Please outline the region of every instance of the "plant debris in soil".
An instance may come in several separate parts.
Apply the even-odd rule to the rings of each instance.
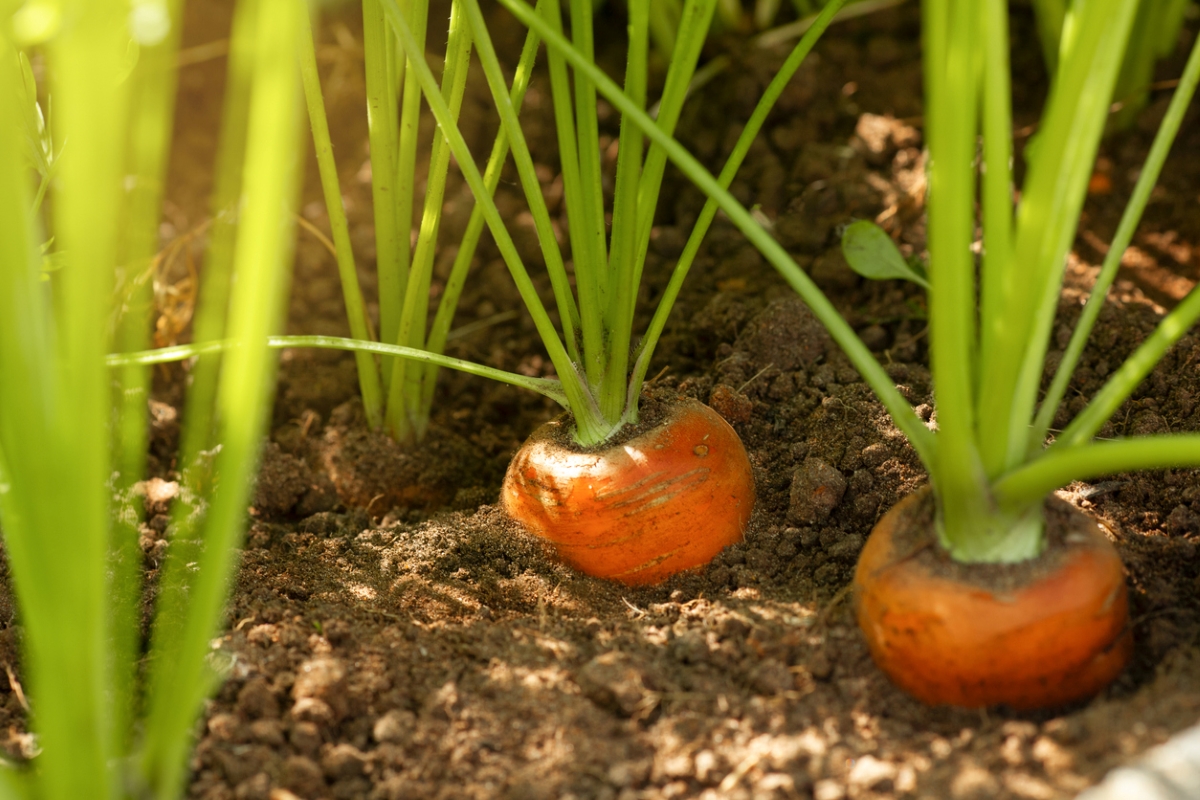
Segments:
[[[648,800],[662,798],[1067,798],[1200,716],[1200,556],[1200,472],[1183,470],[1118,476],[1068,487],[1059,496],[1102,520],[1127,564],[1137,651],[1130,669],[1098,698],[1077,707],[1034,714],[928,708],[893,688],[872,664],[846,596],[857,556],[875,520],[926,478],[912,450],[816,320],[733,228],[718,218],[685,288],[657,357],[656,389],[705,400],[735,427],[749,451],[760,499],[745,538],[702,569],[649,588],[627,588],[576,574],[506,519],[495,504],[507,461],[527,434],[556,411],[544,398],[462,375],[443,373],[431,433],[421,448],[405,449],[364,427],[351,356],[327,351],[285,352],[273,424],[225,631],[214,644],[229,672],[200,726],[188,796],[210,800],[465,798]],[[855,218],[876,219],[912,254],[924,248],[918,7],[912,4],[833,27],[787,89],[732,189],[745,204],[757,204],[778,238],[845,314],[922,418],[935,425],[926,350],[924,296],[905,283],[863,283],[841,260],[837,228]],[[1200,272],[1200,231],[1194,210],[1200,178],[1200,129],[1193,110],[1055,425],[1066,423]],[[364,290],[375,291],[359,23],[348,6],[325,24],[319,53]],[[484,241],[458,319],[489,326],[453,341],[454,354],[537,376],[551,370],[528,319],[502,314],[520,304],[490,241]],[[1102,146],[1113,192],[1089,199],[1047,368],[1056,365],[1166,101],[1155,101],[1134,130],[1115,134]],[[219,60],[183,68],[167,230],[181,236],[204,220],[223,69]],[[742,50],[679,124],[684,144],[711,166],[719,165],[784,52]],[[1104,436],[1200,429],[1200,335],[1184,337],[1107,427]],[[301,233],[288,332],[347,334],[333,258]],[[646,321],[704,198],[673,174],[655,228],[639,315]],[[150,487],[172,483],[184,374],[178,367],[157,376]],[[558,171],[545,76],[531,88],[523,117],[552,202]],[[1014,51],[1017,127],[1036,120],[1045,84],[1035,47]],[[32,754],[16,677],[0,687],[0,743],[17,759]],[[515,184],[505,183],[497,199],[529,264],[541,260]],[[185,47],[224,36],[227,3],[189,7]],[[465,228],[469,192],[452,172],[443,241]],[[160,511],[142,531],[150,581],[171,531]],[[17,664],[15,613],[4,599],[0,651],[7,665]],[[311,167],[303,214],[319,227],[326,221]],[[492,13],[499,49],[521,37],[519,26]],[[1017,9],[1015,42],[1036,42],[1028,10]],[[463,118],[489,103],[482,81],[473,81]],[[496,128],[491,119],[466,135],[483,148]],[[603,106],[606,142],[615,140],[617,118]]]

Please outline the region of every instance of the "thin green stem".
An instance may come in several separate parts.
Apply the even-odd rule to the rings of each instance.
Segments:
[[[1138,437],[1115,441],[1097,442],[1062,450],[1052,449],[1039,458],[1012,471],[995,482],[993,490],[998,503],[1009,505],[1032,502],[1071,482],[1111,474],[1139,470],[1185,467],[1200,467],[1200,434],[1182,434]]]
[[[831,0],[801,38],[771,81],[743,129],[717,180],[720,189],[727,190],[776,102],[798,68],[847,0]],[[635,352],[635,361],[630,382],[628,407],[636,407],[634,398],[639,396],[654,351],[664,329],[674,303],[718,208],[716,200],[709,196],[700,213],[647,330]],[[659,144],[654,144],[653,149],[662,149]]]
[[[711,22],[717,0],[688,0],[678,30],[678,40],[682,44],[673,50],[662,95],[658,104],[658,113],[654,115],[661,130],[669,135],[673,134],[682,110]],[[640,284],[654,220],[653,210],[657,208],[666,162],[666,154],[659,146],[651,145],[644,164],[638,192],[638,207],[648,211],[640,215],[638,249],[634,261],[635,271],[633,282],[636,287]]]
[[[499,0],[502,4],[528,27],[535,29],[546,41],[548,46],[563,54],[576,70],[586,72],[599,90],[622,114],[628,114],[650,139],[665,149],[669,159],[724,211],[731,221],[758,249],[803,298],[891,414],[896,425],[907,437],[919,456],[929,464],[935,459],[935,438],[897,390],[893,381],[824,295],[783,249],[735,198],[722,188],[716,179],[676,141],[661,131],[650,117],[629,101],[615,84],[521,0]]]
[[[115,787],[107,766],[114,753],[110,675],[108,567],[109,384],[104,373],[95,374],[94,350],[106,347],[106,311],[116,259],[117,208],[120,195],[120,154],[124,139],[124,96],[118,81],[125,42],[113,21],[114,3],[68,4],[74,25],[50,41],[56,138],[71,137],[74,146],[64,154],[54,192],[55,232],[69,266],[51,277],[60,303],[56,308],[39,275],[39,237],[31,202],[24,150],[16,123],[22,113],[16,93],[22,81],[11,39],[0,35],[0,176],[0,298],[0,506],[5,552],[22,624],[22,673],[37,714],[31,721],[42,748],[32,797],[113,797]]]
[[[608,437],[613,432],[605,427],[594,399],[576,371],[547,313],[527,272],[466,144],[457,128],[450,123],[450,111],[442,99],[435,80],[427,65],[418,58],[408,66],[417,73],[427,101],[449,143],[460,168],[478,203],[482,203],[489,228],[522,298],[533,319],[548,355],[557,372],[570,408],[575,417],[576,437],[581,443],[596,443]],[[404,48],[408,50],[415,47],[415,41],[394,0],[384,0],[386,13]]]
[[[1140,220],[1200,79],[1200,38],[1193,47],[1176,90],[1150,149],[1089,298],[1082,312],[1034,423],[1030,438],[1030,452],[1040,450],[1066,391],[1068,384],[1115,278],[1123,255]],[[1084,441],[1096,432],[1108,417],[1100,418],[1106,407],[1116,400],[1118,407],[1124,398],[1116,389],[1104,406],[1098,406],[1089,420],[1081,420],[1067,443],[1065,435],[1058,438],[1067,446]],[[1076,438],[1077,432],[1086,432],[1084,436]],[[1109,415],[1117,408],[1112,406]]]
[[[627,390],[633,311],[637,296],[637,238],[641,226],[638,214],[653,216],[653,207],[639,207],[639,187],[643,150],[643,135],[628,117],[623,116],[620,124],[609,271],[616,285],[610,288],[605,315],[605,371],[599,394],[601,411],[607,421],[618,422],[624,415]],[[640,110],[645,108],[649,43],[649,10],[645,3],[630,4],[629,40],[625,78],[625,94]]]
[[[578,348],[582,354],[591,354],[586,360],[577,354],[573,355],[577,363],[581,363],[592,385],[598,385],[602,371],[602,363],[598,359],[603,350],[603,307],[601,289],[602,273],[606,266],[604,252],[603,223],[598,238],[595,231],[596,219],[588,215],[596,210],[589,208],[591,187],[585,184],[581,167],[580,144],[576,131],[575,116],[569,75],[561,55],[549,48],[548,61],[552,97],[568,227],[580,314]],[[559,0],[547,0],[539,5],[543,18],[554,31],[561,35],[561,11]]]
[[[408,271],[408,239],[401,229],[405,218],[397,211],[405,196],[413,193],[412,183],[399,183],[397,177],[397,151],[399,136],[396,118],[396,89],[388,56],[390,37],[380,0],[362,0],[368,129],[371,164],[371,183],[374,213],[376,261],[381,341],[394,341],[400,324],[401,307]],[[382,375],[385,382],[390,378],[390,366],[385,364]]]
[[[347,219],[345,213],[318,74],[309,11],[302,16],[299,47],[300,68],[321,182],[336,254],[336,258],[349,327],[354,339],[371,340],[368,320],[359,284]],[[376,430],[382,423],[383,400],[378,366],[369,353],[356,353],[356,365],[364,409],[369,426]]]
[[[988,560],[997,549],[1021,548],[1018,558],[1034,556],[1040,548],[1040,531],[1003,545],[999,540],[1028,530],[990,524],[993,513],[987,491],[987,480],[976,439],[975,379],[978,359],[975,318],[975,266],[971,248],[974,232],[975,161],[980,79],[976,61],[982,31],[978,8],[972,3],[926,0],[923,11],[926,85],[926,136],[930,152],[928,217],[930,352],[938,418],[939,438],[938,461],[929,467],[940,506],[939,531],[943,544],[956,558],[969,561]]]
[[[106,797],[115,792],[107,761],[117,752],[112,736],[111,656],[108,647],[113,621],[109,616],[108,551],[111,533],[108,516],[110,385],[101,360],[108,345],[108,306],[117,259],[122,155],[127,139],[128,82],[119,81],[128,40],[120,0],[66,3],[63,10],[72,23],[50,41],[47,54],[54,68],[49,89],[54,100],[55,140],[70,143],[62,153],[51,209],[55,241],[66,263],[55,275],[56,300],[54,332],[57,346],[47,369],[55,371],[53,407],[59,413],[45,420],[46,445],[60,466],[58,497],[70,497],[71,516],[55,512],[48,521],[67,525],[37,529],[39,569],[25,571],[25,580],[43,580],[55,595],[42,620],[50,625],[26,625],[26,641],[38,733],[44,752],[38,759],[45,797]],[[71,530],[80,531],[67,548],[53,539]],[[56,502],[53,495],[42,494],[41,502]],[[15,117],[3,116],[3,125],[11,125]],[[21,614],[33,613],[26,601]],[[24,467],[11,463],[14,474]]]
[[[396,185],[399,191],[394,200],[398,222],[399,256],[404,269],[405,280],[397,300],[402,300],[409,282],[408,272],[412,258],[411,248],[416,179],[416,156],[419,144],[419,128],[422,100],[420,85],[412,69],[413,55],[423,60],[427,40],[428,0],[404,0],[402,11],[413,32],[417,47],[414,51],[399,52],[398,43],[393,34],[388,36],[388,42],[393,48],[403,82],[399,131],[399,152],[396,158]],[[396,335],[381,337],[381,341],[398,342]],[[389,367],[394,366],[391,362],[386,362]]]
[[[163,6],[171,28],[161,42],[141,44],[138,62],[130,80],[131,101],[126,173],[133,177],[122,224],[123,238],[118,261],[127,289],[114,345],[119,350],[140,350],[148,346],[153,304],[153,258],[158,249],[161,206],[172,133],[177,80],[176,60],[182,25],[181,0],[172,0]],[[137,704],[137,665],[141,644],[140,626],[143,585],[143,555],[139,545],[137,519],[144,511],[135,505],[136,515],[117,514],[113,527],[111,578],[113,693],[111,720],[117,754],[126,755],[132,742],[133,718]],[[149,428],[147,410],[150,382],[150,370],[133,366],[120,373],[117,406],[117,430],[112,457],[116,493],[132,496],[131,487],[144,476]]]
[[[1013,208],[1011,92],[1009,59],[1008,10],[1005,0],[986,0],[980,18],[984,57],[983,74],[983,173],[982,177],[983,255],[981,261],[980,316],[980,343],[979,364],[990,364],[999,342],[1003,340],[1006,300],[1028,288],[1016,283],[1017,274],[1011,267],[1013,240]],[[1002,449],[986,448],[981,451],[986,473],[996,475],[1002,468]],[[976,396],[976,420],[986,419],[980,392]]]
[[[571,291],[570,283],[529,147],[520,126],[516,109],[512,102],[496,53],[477,2],[468,2],[467,12],[473,34],[476,38],[479,57],[493,97],[534,222],[539,244],[551,283],[563,330],[567,351],[573,361],[578,362],[580,358],[576,340],[580,314]]]
[[[577,151],[579,162],[581,208],[579,214],[585,230],[585,240],[572,239],[572,248],[589,247],[596,271],[588,280],[594,285],[596,310],[603,318],[603,310],[608,308],[610,288],[603,193],[595,86],[584,71],[576,69],[574,75]],[[593,34],[593,0],[569,0],[573,42],[590,64],[595,64]],[[600,386],[605,372],[605,334],[601,320],[598,346],[592,348],[590,342],[585,342],[584,361],[587,377],[591,386]],[[587,310],[587,302],[581,297],[581,303]]]
[[[1035,418],[1035,410],[1043,375],[1046,352],[1057,311],[1066,259],[1073,243],[1100,139],[1106,122],[1116,69],[1113,64],[1124,51],[1138,0],[1116,0],[1109,19],[1103,19],[1102,10],[1089,6],[1093,14],[1079,23],[1079,34],[1062,64],[1062,70],[1069,78],[1076,77],[1076,52],[1082,58],[1095,37],[1095,53],[1089,58],[1079,105],[1074,107],[1068,137],[1071,144],[1059,169],[1056,191],[1060,197],[1051,206],[1050,227],[1041,233],[1041,253],[1047,266],[1044,289],[1036,307],[1014,397],[1013,425],[1019,420],[1025,428],[1012,430],[1013,465],[1023,460],[1030,450],[1028,427]],[[1052,117],[1043,133],[1048,137],[1061,130]],[[1032,176],[1027,196],[1040,196],[1036,176]],[[1030,254],[1018,240],[1017,259]],[[1097,31],[1093,26],[1106,23]],[[1077,6],[1074,14],[1082,13]]]
[[[173,539],[164,571],[153,633],[142,772],[150,793],[160,796],[177,796],[187,773],[186,755],[195,718],[214,679],[209,663],[211,637],[217,630],[245,521],[245,510],[256,469],[261,433],[269,416],[275,364],[265,345],[266,336],[281,322],[291,258],[293,210],[298,182],[299,82],[295,69],[302,7],[290,0],[264,0],[258,9],[252,95],[248,122],[243,217],[234,252],[236,280],[230,302],[230,338],[240,344],[225,356],[215,402],[221,448],[214,461],[220,483],[203,518],[202,543]]]
[[[483,230],[484,222],[482,206],[475,204],[441,296],[425,349],[433,353],[443,353],[453,317]],[[532,73],[541,39],[533,31],[529,31],[515,73],[509,97],[514,109],[519,114]],[[486,190],[494,197],[509,149],[509,141],[502,125],[498,132],[483,176]],[[436,364],[430,363],[425,366],[421,394],[421,417],[428,418],[432,404],[438,369]]]
[[[273,349],[296,349],[303,348],[332,349],[395,357],[444,367],[537,392],[568,408],[568,402],[560,381],[553,379],[535,378],[411,347],[340,337],[313,335],[273,335],[266,337],[266,347]],[[110,354],[105,361],[108,366],[145,365],[176,362],[207,354],[227,351],[239,345],[230,340],[216,340],[195,344],[188,344],[133,353]]]
[[[1200,287],[1195,287],[1159,324],[1155,330],[1115,372],[1079,415],[1071,422],[1050,448],[1054,451],[1074,449],[1090,440],[1159,362],[1171,346],[1186,334],[1200,317]]]
[[[1023,462],[1028,452],[1028,436],[1042,376],[1045,351],[1055,314],[1067,255],[1074,238],[1087,185],[1107,113],[1119,57],[1124,48],[1136,0],[1094,0],[1083,14],[1075,14],[1075,31],[1061,61],[1043,119],[1017,214],[1016,239],[1011,271],[1023,290],[1003,300],[1006,324],[1000,331],[982,378],[980,419],[988,422],[979,431],[986,462],[1003,472]]]
[[[248,125],[262,0],[241,0],[235,8],[230,40],[225,97],[216,163],[216,178],[212,200],[214,223],[210,233],[194,327],[194,339],[202,343],[225,335],[233,277],[233,264],[245,162]],[[148,659],[146,684],[152,694],[157,680],[162,687],[157,711],[148,697],[147,725],[161,732],[145,740],[139,766],[145,785],[177,784],[186,744],[173,732],[187,729],[192,714],[179,703],[168,702],[169,687],[176,685],[173,675],[168,674],[175,666],[182,623],[186,610],[186,565],[195,561],[200,545],[195,532],[197,521],[188,503],[176,502],[172,508],[172,526],[176,531],[169,554],[179,555],[190,549],[182,558],[169,558],[162,572],[151,638],[151,654],[164,654]],[[186,493],[202,496],[207,487],[196,479],[197,467],[218,443],[214,429],[219,371],[223,361],[216,354],[199,357],[191,372],[191,385],[185,403],[187,422],[181,436],[180,463]],[[158,721],[150,719],[157,712]]]
[[[224,336],[232,281],[233,257],[244,163],[259,0],[242,0],[235,7],[230,39],[225,93],[215,166],[215,183],[211,201],[213,221],[201,273],[201,283],[193,328],[195,342]],[[200,359],[191,372],[191,384],[184,404],[188,422],[182,431],[179,462],[185,469],[212,446],[212,423],[220,358],[214,356]],[[176,510],[173,514],[175,524],[183,523],[184,512]]]
[[[443,137],[435,136],[432,141],[423,212],[416,248],[409,271],[400,323],[395,343],[415,347],[424,345],[430,287],[450,161],[450,153]],[[421,370],[409,370],[405,361],[393,365],[387,407],[387,421],[390,432],[399,441],[407,443],[421,440],[427,423],[419,418]],[[449,36],[442,80],[442,94],[451,112],[452,124],[457,125],[465,89],[471,49],[471,33],[463,18],[462,2],[458,0],[451,5]]]

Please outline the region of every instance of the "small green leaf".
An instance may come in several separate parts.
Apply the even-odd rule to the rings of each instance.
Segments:
[[[887,233],[874,223],[866,220],[858,220],[847,226],[842,237],[843,254],[850,267],[858,274],[872,280],[901,279],[911,281],[927,289],[930,285],[922,272],[907,262]]]

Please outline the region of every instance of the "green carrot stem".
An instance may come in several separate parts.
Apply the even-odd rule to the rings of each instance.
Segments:
[[[1176,90],[1138,177],[1131,197],[1125,209],[1102,267],[1036,418],[1030,437],[1030,452],[1040,450],[1062,400],[1069,382],[1120,266],[1120,261],[1131,239],[1160,174],[1188,106],[1200,80],[1200,38],[1194,45]],[[1103,411],[1110,406],[1109,416],[1125,398],[1115,386],[1110,396],[1093,411],[1085,411],[1086,417],[1072,424],[1070,436],[1060,436],[1058,440],[1067,446],[1081,443],[1095,434],[1107,419]],[[1137,370],[1131,372],[1123,384],[1131,391],[1136,384],[1127,384],[1137,374]]]
[[[148,346],[153,299],[153,258],[158,249],[161,207],[173,125],[178,71],[175,67],[182,24],[181,1],[173,0],[162,7],[171,26],[166,36],[156,44],[141,44],[137,66],[129,79],[131,97],[126,173],[133,178],[121,227],[124,234],[118,264],[131,291],[126,300],[114,343],[117,350],[140,350]],[[137,664],[141,647],[140,623],[143,590],[143,561],[137,522],[145,510],[136,507],[136,515],[117,514],[112,527],[110,586],[113,700],[110,715],[113,740],[118,757],[126,756],[132,743],[133,716],[137,703]],[[147,406],[150,387],[150,371],[140,367],[131,367],[120,372],[116,429],[112,457],[115,493],[126,493],[144,476],[149,428]]]
[[[798,68],[847,0],[831,0],[790,53],[763,94],[743,129],[717,180],[720,189],[727,190],[776,102]],[[701,211],[646,332],[635,352],[635,361],[630,381],[628,407],[635,408],[654,351],[664,329],[674,303],[718,208],[717,200],[710,196]],[[656,143],[653,148],[666,152]]]
[[[266,337],[266,347],[273,349],[291,349],[304,348],[333,349],[395,357],[444,367],[537,392],[569,408],[561,382],[555,379],[535,378],[411,347],[340,337],[313,335],[273,335]],[[201,343],[180,345],[132,353],[109,354],[105,363],[111,367],[130,365],[146,365],[181,361],[207,354],[228,351],[238,345],[230,340],[212,340]]]
[[[608,263],[596,96],[595,86],[586,73],[575,69],[574,78],[577,145],[584,206],[582,210],[583,224],[587,226],[589,239],[585,246],[590,246],[597,266],[595,277],[598,309],[607,309],[610,276],[606,267]],[[595,64],[593,30],[593,0],[570,0],[570,14],[573,42],[591,64]],[[598,386],[604,370],[604,342],[598,352],[585,351],[589,381]],[[578,242],[572,242],[573,248],[579,246]]]
[[[624,416],[628,382],[628,367],[634,305],[637,297],[636,275],[640,272],[636,265],[637,236],[641,226],[639,214],[653,216],[653,207],[639,207],[638,187],[642,164],[643,136],[635,124],[623,115],[620,125],[609,270],[612,281],[605,310],[605,368],[599,395],[601,411],[607,421],[619,421]],[[625,78],[625,94],[640,110],[645,108],[649,41],[649,10],[645,3],[630,4],[629,40]]]
[[[495,103],[534,222],[539,244],[546,266],[562,325],[568,354],[578,363],[580,355],[576,342],[580,314],[571,291],[570,283],[529,147],[520,126],[516,109],[512,103],[496,53],[482,15],[475,3],[470,3],[467,12],[473,34],[476,38],[479,57]]]
[[[894,382],[824,295],[783,249],[735,198],[722,188],[715,178],[676,141],[659,130],[653,120],[629,101],[615,84],[521,0],[498,0],[528,27],[535,29],[551,48],[563,54],[576,70],[586,72],[599,90],[622,114],[629,114],[649,138],[663,147],[671,161],[708,196],[715,199],[719,207],[804,299],[891,414],[896,425],[907,437],[920,457],[928,464],[934,461],[935,438],[896,388]]]
[[[1187,467],[1200,467],[1200,434],[1181,434],[1138,437],[1113,441],[1096,442],[1070,448],[1049,450],[1042,456],[1016,469],[997,480],[993,486],[993,493],[999,504],[1010,505],[1031,502],[1071,482],[1105,475],[1139,470]]]
[[[396,185],[399,191],[394,200],[397,218],[399,254],[404,270],[405,281],[398,299],[403,298],[412,256],[411,249],[416,183],[416,166],[422,98],[419,82],[412,71],[413,53],[401,52],[395,36],[390,34],[387,38],[398,65],[398,74],[403,80],[398,146],[399,150],[396,160]],[[404,0],[402,12],[411,26],[418,48],[414,51],[417,58],[424,58],[427,36],[428,0]],[[380,340],[394,342],[398,340],[394,337]]]
[[[613,430],[604,424],[594,399],[576,371],[554,327],[518,254],[510,236],[460,132],[450,123],[450,111],[442,99],[435,80],[427,64],[418,59],[408,65],[418,76],[426,99],[450,145],[461,170],[478,202],[483,204],[486,221],[526,306],[532,317],[562,384],[569,406],[575,417],[576,437],[581,443],[598,443],[612,434]],[[383,0],[388,18],[406,50],[415,47],[415,41],[394,0]]]
[[[990,514],[986,477],[976,440],[975,382],[977,351],[975,319],[975,268],[971,245],[974,233],[975,159],[979,94],[977,62],[981,29],[978,9],[969,3],[926,0],[923,13],[926,87],[926,137],[930,153],[928,209],[930,356],[935,388],[939,433],[938,461],[929,468],[940,503],[942,544],[958,557],[976,561],[972,545],[992,546],[975,533]],[[1038,537],[1026,543],[1034,549],[1025,556],[1037,554]]]
[[[396,90],[388,55],[390,37],[380,0],[363,0],[362,4],[368,129],[371,165],[371,178],[375,233],[376,264],[381,341],[394,341],[398,330],[408,266],[408,236],[402,232],[403,217],[398,213],[398,204],[413,191],[410,184],[398,184],[396,158],[399,135],[396,118]],[[383,381],[390,379],[390,365],[384,363]]]
[[[1011,269],[1022,290],[1004,300],[1005,326],[997,332],[996,344],[981,375],[980,418],[988,423],[979,430],[980,447],[993,476],[1018,465],[1027,456],[1029,431],[1042,378],[1045,350],[1057,309],[1066,257],[1072,245],[1101,133],[1107,116],[1113,83],[1137,0],[1099,0],[1078,17],[1070,48],[1063,54],[1043,119],[1018,208],[1015,240]]]
[[[108,520],[110,385],[101,361],[108,343],[108,305],[117,261],[120,185],[124,173],[121,155],[128,140],[127,116],[130,86],[127,80],[117,83],[128,41],[119,0],[64,4],[70,23],[48,43],[47,56],[54,66],[50,83],[56,139],[65,145],[50,211],[55,239],[66,265],[55,276],[55,357],[54,404],[61,414],[44,433],[62,465],[61,497],[69,497],[75,513],[70,529],[47,527],[36,534],[49,539],[73,529],[83,533],[72,540],[69,556],[60,543],[52,584],[60,593],[46,612],[60,626],[26,627],[26,642],[36,709],[44,796],[83,797],[98,789],[93,781],[105,779],[105,760],[116,754],[112,731],[108,637],[111,624],[107,559],[111,533]],[[43,557],[50,554],[48,540],[37,547]],[[27,579],[35,579],[39,571],[26,571]],[[4,116],[2,124],[12,125],[13,117]],[[79,443],[74,453],[63,445]],[[32,612],[25,602],[21,613]]]
[[[415,252],[410,266],[399,327],[395,343],[415,347],[424,345],[429,295],[450,159],[450,154],[443,137],[435,136],[432,142],[422,218]],[[402,361],[393,366],[387,406],[387,423],[392,434],[399,442],[417,441],[423,436],[425,425],[417,418],[420,402],[420,370],[408,370],[408,362]],[[457,124],[465,89],[471,49],[471,34],[462,17],[461,1],[451,5],[450,27],[442,84],[442,95],[450,109],[453,125]]]
[[[171,540],[153,633],[142,774],[150,792],[157,796],[177,796],[187,772],[186,754],[197,713],[214,680],[209,660],[211,638],[218,627],[245,521],[261,435],[269,415],[275,363],[264,344],[268,333],[280,324],[286,296],[293,240],[292,215],[298,188],[299,81],[295,70],[302,7],[288,0],[263,0],[259,9],[247,143],[243,214],[234,254],[237,279],[230,301],[230,338],[239,344],[225,356],[216,402],[221,448],[214,465],[221,478],[220,490],[213,493],[203,521],[202,543]]]
[[[483,208],[477,203],[473,209],[437,308],[425,349],[434,353],[443,353],[457,305],[484,226]],[[540,40],[536,33],[529,31],[517,66],[509,96],[514,109],[519,113],[531,78]],[[509,148],[508,137],[502,125],[498,132],[483,176],[487,191],[494,197]],[[438,370],[437,364],[425,364],[421,397],[420,419],[427,419],[430,413]]]
[[[201,270],[200,287],[193,326],[193,340],[202,341],[224,336],[232,281],[233,257],[245,153],[258,0],[242,0],[235,8],[230,37],[226,84],[215,166],[215,181],[211,202],[213,221],[209,236],[208,247]],[[186,470],[202,452],[212,448],[212,420],[220,360],[215,356],[200,359],[192,370],[191,383],[185,402],[188,421],[181,434],[180,463]]]
[[[32,797],[112,797],[107,770],[117,751],[112,722],[111,696],[109,561],[109,448],[110,376],[94,371],[107,344],[106,326],[117,258],[118,215],[122,170],[120,154],[126,141],[126,84],[119,80],[127,40],[118,3],[65,4],[72,23],[47,43],[55,139],[72,141],[62,157],[51,208],[55,240],[68,265],[51,276],[53,295],[40,278],[38,253],[41,240],[32,208],[24,144],[16,123],[24,112],[17,95],[22,81],[17,53],[8,34],[0,36],[0,202],[0,478],[5,557],[21,619],[22,674],[37,714],[30,720],[42,748]]]
[[[602,224],[597,238],[595,217],[590,217],[591,187],[586,185],[581,167],[580,142],[577,135],[570,77],[561,55],[552,49],[548,49],[548,64],[565,203],[580,315],[579,334],[582,356],[573,352],[573,359],[582,365],[590,385],[599,385],[602,376],[603,326],[602,273],[606,267]],[[539,5],[543,18],[552,29],[561,35],[562,16],[559,0],[547,0]]]
[[[330,224],[349,327],[353,338],[371,340],[365,306],[361,292],[337,172],[318,74],[309,12],[302,15],[299,47],[300,69],[322,187]],[[383,400],[378,366],[369,353],[356,353],[356,365],[365,414],[370,428],[377,429],[382,423]]]
[[[1046,219],[1050,224],[1046,231],[1034,234],[1043,241],[1038,246],[1046,268],[1045,286],[1039,298],[1036,291],[1032,293],[1037,301],[1024,357],[1015,387],[1012,417],[1014,427],[1011,434],[1012,465],[1023,461],[1030,448],[1028,426],[1032,423],[1044,372],[1045,355],[1056,315],[1067,256],[1073,244],[1096,154],[1108,115],[1117,62],[1124,51],[1137,4],[1136,0],[1114,0],[1111,17],[1105,19],[1102,10],[1088,6],[1090,14],[1081,22],[1069,55],[1062,63],[1062,71],[1070,78],[1076,76],[1077,62],[1087,53],[1086,71],[1079,83],[1083,88],[1079,105],[1073,109],[1069,132],[1055,124],[1059,121],[1051,118],[1045,132],[1046,137],[1065,132],[1070,142],[1054,190],[1058,195]],[[1022,212],[1027,198],[1035,198],[1030,204],[1034,212],[1049,186],[1039,184],[1032,168],[1030,182],[1022,202]],[[1088,52],[1086,39],[1091,33],[1091,25],[1105,23],[1096,34],[1094,54]],[[1020,259],[1031,254],[1018,239],[1015,258]],[[1051,142],[1045,141],[1040,144],[1048,150]],[[1081,14],[1083,10],[1078,6],[1072,13]],[[1015,428],[1017,419],[1025,427]],[[1023,237],[1026,225],[1019,225]]]
[[[689,0],[683,11],[679,26],[677,40],[683,45],[672,49],[666,80],[655,117],[660,128],[669,135],[673,134],[682,110],[709,29],[717,0]],[[633,286],[639,286],[648,248],[664,172],[667,158],[662,148],[652,144],[646,158],[638,191],[638,207],[647,211],[640,215],[637,250],[634,260]]]
[[[1008,52],[1008,8],[1004,0],[987,0],[979,17],[984,58],[982,94],[983,128],[983,172],[982,176],[983,252],[980,271],[980,338],[978,364],[989,364],[1000,342],[1006,323],[1006,302],[1015,294],[1026,291],[1028,287],[1017,282],[1018,273],[1011,268],[1013,241],[1013,201],[1011,91]],[[998,448],[981,450],[985,470],[992,476],[1002,469],[1002,451]],[[985,419],[981,393],[975,395],[976,420]]]

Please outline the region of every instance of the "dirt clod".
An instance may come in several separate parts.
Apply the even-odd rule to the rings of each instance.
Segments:
[[[846,491],[847,483],[841,472],[819,458],[809,457],[793,472],[790,494],[790,502],[788,514],[789,521],[804,525],[812,525],[826,520],[841,501]]]

